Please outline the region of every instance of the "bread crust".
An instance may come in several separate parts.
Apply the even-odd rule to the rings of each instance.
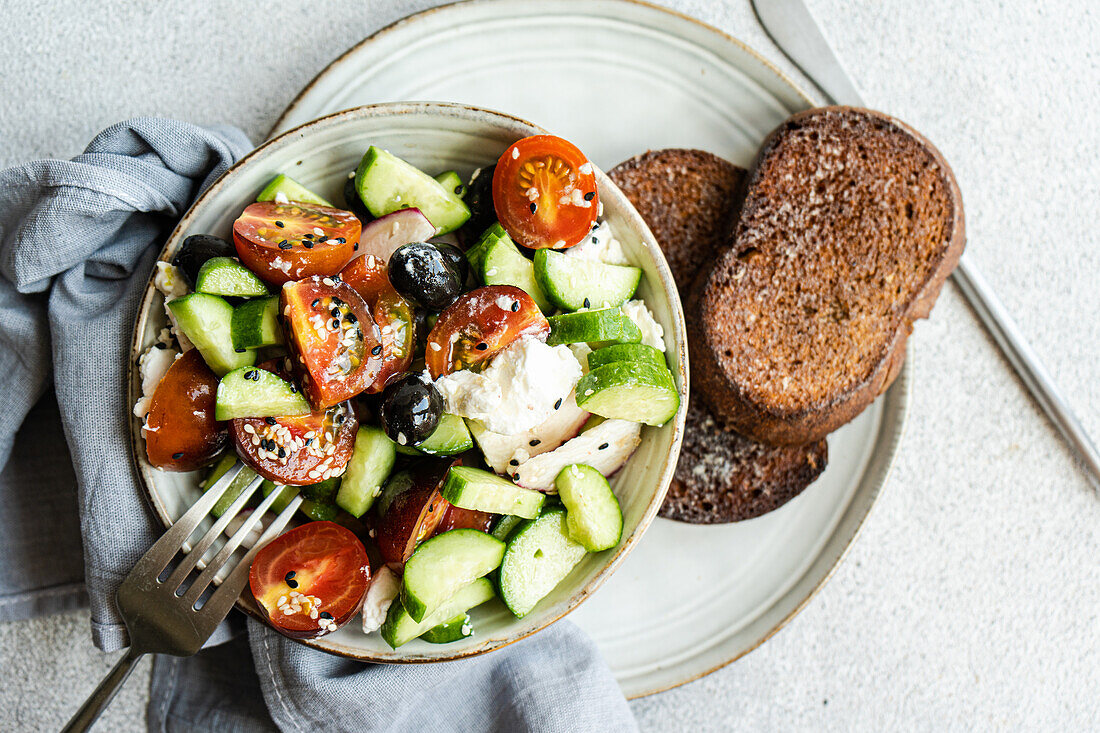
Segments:
[[[734,198],[730,246],[710,268],[702,268],[687,295],[685,310],[689,341],[692,345],[691,360],[693,391],[703,396],[715,414],[739,432],[758,441],[774,445],[797,445],[818,440],[856,417],[895,380],[904,362],[906,342],[916,319],[928,317],[946,279],[957,264],[965,245],[965,225],[961,194],[945,158],[927,139],[905,124],[885,114],[866,109],[840,106],[813,109],[794,115],[769,135]],[[902,132],[934,160],[951,202],[945,240],[937,261],[907,303],[902,304],[890,334],[884,338],[873,368],[851,385],[819,395],[817,399],[796,406],[778,405],[750,394],[736,373],[725,367],[721,356],[739,348],[715,315],[719,299],[730,297],[728,273],[731,261],[739,256],[738,241],[744,235],[743,222],[757,203],[753,197],[754,190],[763,184],[763,169],[788,132],[836,115],[865,117]]]

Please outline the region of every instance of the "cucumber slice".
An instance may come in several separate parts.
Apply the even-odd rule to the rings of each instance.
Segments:
[[[405,161],[375,146],[371,146],[362,158],[356,173],[355,186],[363,202],[375,217],[381,217],[403,208],[417,208],[437,229],[437,234],[444,234],[455,230],[468,220],[471,214],[470,210],[460,197],[426,174]]]
[[[267,295],[269,291],[259,278],[235,259],[230,257],[214,257],[204,262],[197,275],[194,288],[197,292],[223,296],[249,298]]]
[[[211,514],[216,517],[222,516],[257,475],[249,466],[244,466],[223,493],[211,510]],[[238,460],[237,455],[231,451],[221,457],[218,463],[213,467],[203,483],[204,490],[207,490],[233,466]]]
[[[334,504],[308,499],[304,499],[299,506],[299,511],[308,518],[314,521],[333,521],[338,515],[338,509]]]
[[[566,510],[552,508],[543,512],[537,519],[529,520],[515,532],[509,542],[500,567],[499,579],[501,599],[513,614],[520,618],[526,615],[571,572],[587,553],[584,547],[569,537],[566,526]]]
[[[490,533],[502,541],[507,542],[514,530],[525,521],[524,518],[515,515],[505,514],[498,519]]]
[[[481,267],[485,253],[490,245],[498,239],[509,236],[500,224],[496,222],[487,229],[485,231],[478,240],[476,244],[468,249],[465,254],[470,266],[470,269],[480,277],[481,273]]]
[[[400,597],[394,599],[389,609],[386,620],[380,630],[383,640],[395,649],[416,638],[437,625],[492,599],[495,595],[492,583],[484,578],[480,578],[460,589],[440,606],[436,612],[427,616],[418,624],[403,607]]]
[[[520,252],[506,232],[502,237],[497,237],[488,243],[481,260],[479,275],[486,285],[512,285],[520,288],[529,294],[542,312],[546,313],[554,311],[554,306],[537,280],[533,263]]]
[[[473,630],[468,613],[462,612],[448,620],[433,627],[419,637],[428,643],[443,644],[461,640],[472,636]]]
[[[635,361],[620,361],[607,364],[591,371],[580,379],[576,387],[576,398],[578,406],[590,412],[608,418],[615,418],[657,426],[662,425],[675,415],[680,405],[679,395],[670,372],[666,367]]]
[[[321,205],[326,207],[335,208],[334,204],[319,196],[288,176],[280,174],[269,183],[260,193],[257,197],[257,201],[274,201],[279,193],[283,194],[287,200],[301,203]]]
[[[606,346],[588,354],[587,361],[589,370],[617,361],[636,361],[650,363],[658,367],[667,368],[663,352],[654,347],[640,343],[628,343]]]
[[[582,545],[590,552],[597,552],[615,547],[621,539],[623,520],[620,505],[606,478],[594,468],[584,465],[572,465],[564,468],[556,477],[555,483],[559,496],[567,511],[566,526],[570,538]]]
[[[341,477],[333,477],[312,485],[307,485],[300,487],[300,491],[304,498],[315,502],[332,505],[341,484]]]
[[[466,194],[466,187],[463,183],[462,179],[456,171],[452,170],[447,170],[435,176],[435,180],[439,183],[446,189],[452,192],[457,196],[461,198]]]
[[[404,607],[414,621],[421,622],[464,586],[489,573],[500,565],[505,549],[504,543],[488,534],[474,529],[455,529],[436,536],[419,545],[405,565],[401,598]]]
[[[540,492],[519,487],[510,481],[487,471],[465,466],[455,466],[449,470],[442,489],[443,498],[452,504],[463,508],[495,514],[514,515],[529,519],[539,515],[546,497]]]
[[[575,311],[582,308],[604,308],[618,306],[629,300],[637,289],[643,272],[639,267],[616,265],[569,256],[551,249],[538,249],[534,256],[534,274],[539,284],[553,303],[563,310]]]
[[[454,455],[467,451],[473,447],[473,439],[463,418],[444,412],[437,427],[428,438],[415,446],[397,446],[396,450],[402,454],[411,455],[427,454],[432,455]]]
[[[348,464],[335,501],[336,505],[353,516],[360,517],[369,509],[381,492],[382,486],[392,471],[396,457],[395,444],[380,428],[372,426],[363,426],[357,431],[352,457]]]
[[[234,310],[231,322],[231,332],[232,342],[235,350],[255,348],[280,344],[285,342],[279,320],[279,296],[271,296],[248,301],[238,306]]]
[[[260,487],[262,492],[265,497],[277,490],[280,492],[270,506],[270,510],[277,514],[286,509],[290,502],[299,493],[299,487],[287,485],[278,485],[269,480],[265,480]]]
[[[289,416],[309,414],[312,410],[307,400],[292,384],[272,373],[255,367],[242,367],[225,375],[220,382],[216,393],[215,410],[215,419],[220,421],[246,417]]]
[[[213,372],[220,377],[238,368],[254,364],[257,356],[253,351],[237,352],[233,345],[231,331],[233,307],[221,297],[203,293],[193,293],[168,302],[167,306],[175,318],[178,327],[195,346]]]
[[[574,343],[587,343],[602,346],[620,343],[637,343],[641,341],[641,331],[633,321],[624,315],[618,307],[562,314],[548,318],[551,328],[547,343],[551,345]]]

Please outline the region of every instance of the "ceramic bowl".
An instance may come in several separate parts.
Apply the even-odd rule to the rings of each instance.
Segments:
[[[616,548],[587,556],[528,616],[518,620],[495,599],[471,612],[475,633],[468,640],[436,646],[417,640],[393,650],[377,634],[365,635],[357,618],[334,634],[303,643],[329,652],[366,661],[391,663],[444,661],[488,652],[533,634],[561,618],[597,590],[634,547],[656,515],[672,477],[680,449],[687,401],[687,355],[683,315],[680,300],[666,261],[641,217],[602,171],[596,171],[604,219],[612,225],[629,258],[645,272],[639,292],[665,330],[668,361],[680,391],[681,407],[675,418],[661,428],[645,427],[639,449],[611,481],[625,515],[622,540]],[[340,201],[348,172],[354,170],[367,147],[375,144],[428,171],[456,170],[466,178],[474,169],[493,163],[514,140],[545,131],[531,123],[496,112],[466,106],[434,103],[398,103],[364,106],[336,113],[297,127],[269,141],[242,159],[200,196],[170,236],[159,257],[169,262],[188,235],[206,233],[229,238],[233,221],[272,177],[284,172],[329,200]],[[147,462],[140,420],[134,418],[131,428],[135,462],[152,508],[166,527],[199,497],[201,473],[170,473],[157,470]],[[150,282],[139,310],[134,333],[131,365],[155,340],[156,333],[166,324],[162,298]],[[130,398],[134,402],[141,393],[137,369],[131,369]],[[237,605],[259,618],[259,613],[247,591]]]

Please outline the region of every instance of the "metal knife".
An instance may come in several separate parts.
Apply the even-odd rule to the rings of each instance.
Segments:
[[[1035,399],[1074,451],[1095,490],[1100,491],[1100,453],[1067,403],[1049,373],[987,281],[964,252],[952,277],[984,325]],[[852,79],[844,69],[803,0],[751,0],[755,14],[766,32],[787,58],[826,95],[831,103],[858,106],[866,106]]]

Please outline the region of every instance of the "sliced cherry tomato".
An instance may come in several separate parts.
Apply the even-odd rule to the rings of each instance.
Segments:
[[[241,262],[265,281],[277,285],[315,275],[328,276],[338,273],[352,256],[361,234],[361,223],[352,212],[321,206],[297,203],[258,202],[247,207],[233,225],[234,244]]]
[[[429,334],[425,354],[425,361],[433,379],[458,370],[472,367],[492,357],[518,339],[528,335],[544,339],[549,331],[549,323],[529,295],[517,286],[495,285],[478,288],[463,295],[443,311]]]
[[[493,201],[498,220],[515,242],[529,248],[568,248],[578,243],[590,232],[597,217],[599,198],[593,166],[576,146],[561,138],[549,135],[538,135],[521,139],[508,148],[498,161],[493,176]]]
[[[341,273],[341,279],[356,290],[370,307],[375,323],[379,326],[383,348],[381,368],[373,383],[366,391],[370,393],[380,392],[391,377],[407,370],[413,361],[415,349],[415,310],[413,305],[396,291],[389,282],[386,265],[380,258],[373,255],[366,255],[352,260]]]
[[[345,402],[338,405],[303,416],[260,418],[241,418],[230,421],[229,429],[237,452],[243,461],[263,477],[279,484],[296,485],[310,485],[342,474],[352,454],[359,422],[351,402]],[[288,365],[277,360],[259,366],[285,378],[289,372]]]
[[[353,288],[336,277],[330,278],[314,277],[284,286],[281,291],[281,307],[288,335],[288,346],[293,353],[304,393],[314,407],[320,409],[347,400],[368,388],[374,381],[380,371],[383,349],[380,332],[362,298]]]
[[[496,515],[482,511],[463,508],[450,504],[435,531],[436,535],[455,529],[473,529],[484,532],[489,532],[491,528]]]
[[[175,360],[164,375],[153,394],[143,430],[149,462],[155,467],[169,471],[191,471],[211,461],[224,449],[227,442],[226,423],[213,420],[218,379],[206,364],[197,349],[191,349]]]
[[[448,470],[456,462],[451,459],[423,459],[411,471],[411,480],[407,488],[389,503],[384,515],[377,518],[375,525],[375,537],[380,553],[387,564],[396,569],[401,569],[419,543],[433,535],[451,504],[442,498],[440,490]]]
[[[251,592],[273,627],[290,638],[315,638],[331,632],[348,622],[360,609],[371,579],[369,560],[362,542],[349,530],[333,522],[319,521],[305,524],[284,533],[263,547],[256,555],[250,568],[249,581]]]

